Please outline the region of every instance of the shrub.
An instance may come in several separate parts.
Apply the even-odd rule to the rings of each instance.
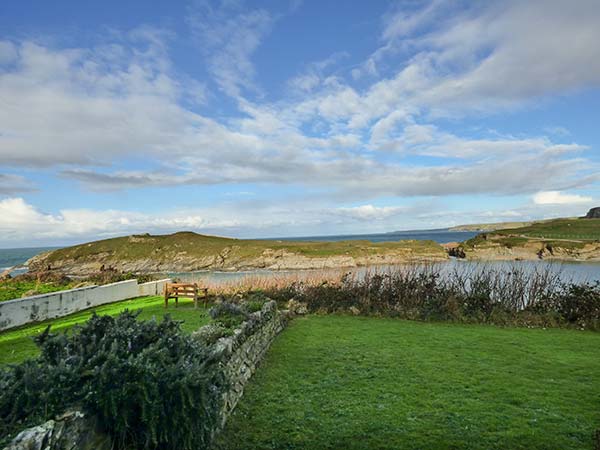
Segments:
[[[209,310],[209,314],[215,323],[230,329],[237,327],[248,318],[249,314],[242,306],[228,302],[223,302],[215,305]]]
[[[421,320],[442,320],[534,326],[558,326],[567,324],[592,329],[600,329],[600,284],[578,284],[561,282],[560,272],[509,265],[500,269],[491,268],[484,265],[474,268],[467,266],[462,270],[444,271],[442,266],[428,265],[397,267],[383,272],[367,272],[359,276],[345,275],[336,282],[327,281],[320,284],[296,282],[282,288],[269,290],[265,294],[281,303],[292,299],[306,304],[309,311],[314,313],[357,312],[367,315],[382,315]]]
[[[163,448],[197,449],[205,448],[210,438],[210,431],[216,422],[223,382],[207,347],[182,332],[179,323],[166,316],[162,322],[136,320],[137,315],[126,311],[117,317],[95,315],[85,324],[70,335],[50,333],[49,328],[35,340],[42,351],[39,357],[2,371],[0,375],[0,435],[7,437],[24,428],[61,413],[72,407],[82,408],[84,412],[97,417],[100,427],[111,435],[116,448],[156,449]]]

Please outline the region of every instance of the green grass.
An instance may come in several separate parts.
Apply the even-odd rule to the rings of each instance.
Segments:
[[[54,292],[72,288],[73,283],[64,284],[56,283],[41,283],[25,281],[8,280],[0,282],[0,301],[3,301],[21,298],[26,293],[30,291],[35,291],[39,294]]]
[[[592,431],[600,427],[600,334],[565,330],[522,329],[412,322],[393,319],[340,316],[310,316],[292,321],[287,330],[277,338],[219,439],[220,449],[468,449],[592,449]]]
[[[497,231],[498,234],[516,234],[530,237],[554,239],[569,239],[600,240],[600,219],[557,219],[549,221],[536,223],[529,226],[513,229],[506,229]]]
[[[175,309],[173,299],[168,309],[164,309],[164,301],[162,297],[154,296],[152,297],[143,297],[105,305],[60,318],[0,333],[0,365],[10,363],[16,363],[37,355],[38,350],[33,341],[32,337],[42,332],[48,324],[53,325],[51,329],[55,332],[68,330],[77,324],[87,321],[94,311],[103,315],[116,315],[126,309],[142,311],[139,316],[139,320],[146,320],[155,317],[159,320],[167,313],[174,319],[184,321],[182,327],[185,331],[192,332],[210,321],[206,310],[201,307],[196,311],[193,307],[193,299],[180,299],[178,308]]]

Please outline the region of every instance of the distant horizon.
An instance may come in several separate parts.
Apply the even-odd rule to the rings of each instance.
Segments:
[[[448,231],[455,227],[478,225],[486,225],[498,223],[511,223],[520,221],[506,221],[504,222],[487,222],[463,223],[446,227],[438,228],[395,230],[367,233],[353,233],[349,234],[343,233],[316,235],[276,236],[252,237],[239,237],[205,233],[188,229],[175,230],[170,232],[152,233],[143,231],[134,233],[117,235],[105,237],[78,242],[74,241],[70,243],[60,244],[38,245],[18,247],[0,247],[0,250],[14,250],[25,249],[48,248],[61,248],[78,245],[101,240],[137,235],[149,234],[155,236],[161,236],[179,233],[192,232],[198,234],[216,237],[245,240],[287,240],[317,238],[338,237],[370,236],[377,235],[386,235],[398,233],[425,232]],[[554,217],[552,218],[533,219],[530,221],[538,221],[545,220],[560,219],[560,217]],[[452,231],[456,233],[472,233],[469,231]]]
[[[147,231],[155,234],[187,229],[200,233],[245,238],[344,235],[447,228],[465,223],[490,223],[574,216],[600,203],[600,27],[600,1],[588,0],[573,2],[539,0],[472,2],[387,0],[341,4],[333,0],[183,0],[179,2],[133,0],[104,2],[4,0],[0,17],[0,235],[0,248],[21,248],[59,242],[70,243]]]

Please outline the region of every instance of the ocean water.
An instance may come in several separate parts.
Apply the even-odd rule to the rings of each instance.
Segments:
[[[316,241],[325,241],[360,240],[367,240],[373,242],[387,242],[405,240],[431,240],[442,244],[452,242],[462,242],[476,236],[480,232],[462,231],[451,231],[447,229],[438,229],[434,230],[423,230],[401,231],[386,233],[350,235],[316,236],[298,237],[271,239],[272,240]]]
[[[33,248],[24,248],[0,249],[0,273],[9,268],[15,268],[15,272],[23,272],[27,270],[21,266],[27,261],[27,260],[36,255],[49,250],[55,249],[60,247],[37,247]]]

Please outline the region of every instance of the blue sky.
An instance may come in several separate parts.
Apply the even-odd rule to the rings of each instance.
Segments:
[[[444,227],[459,224],[580,215],[600,203],[600,3],[594,0],[470,2],[436,0],[357,2],[280,0],[266,1],[13,1],[0,4],[0,247],[75,243],[98,238],[142,232],[161,233],[184,230],[238,237],[264,237],[359,233]]]

